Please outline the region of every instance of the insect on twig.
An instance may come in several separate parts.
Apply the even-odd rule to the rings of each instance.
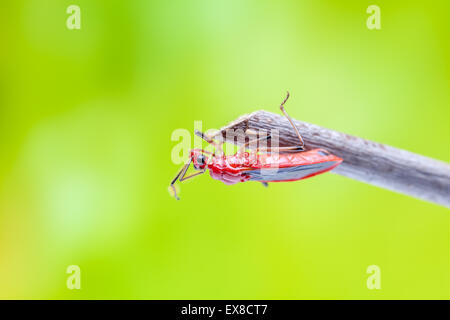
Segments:
[[[250,157],[248,152],[243,152],[247,146],[259,141],[272,139],[270,135],[254,139],[243,144],[239,151],[233,155],[224,155],[222,148],[223,141],[219,143],[198,130],[194,133],[213,146],[220,152],[214,153],[201,149],[191,149],[189,161],[185,164],[171,182],[169,187],[177,201],[179,198],[174,185],[177,181],[181,182],[204,173],[209,170],[211,177],[227,184],[249,181],[257,181],[268,187],[268,182],[283,182],[300,180],[314,176],[331,170],[341,163],[342,159],[322,149],[314,149],[306,151],[304,141],[298,129],[286,111],[284,106],[290,96],[288,91],[286,97],[280,105],[280,110],[289,121],[298,138],[298,144],[293,146],[273,147],[263,147],[254,149],[253,157]],[[191,163],[197,172],[186,176]]]

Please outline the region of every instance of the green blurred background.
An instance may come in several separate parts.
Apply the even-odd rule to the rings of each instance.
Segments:
[[[181,202],[172,199],[166,188],[181,165],[171,162],[172,132],[179,127],[193,131],[194,120],[203,120],[203,128],[219,128],[240,115],[262,108],[276,113],[287,89],[293,94],[287,106],[292,117],[450,162],[449,138],[450,94],[450,5],[448,1],[275,1],[271,0],[183,1],[152,1],[33,0],[2,2],[0,14],[0,298],[79,299],[83,298],[168,299],[227,298],[310,299],[450,298],[450,210],[332,174],[293,183],[273,184],[267,189],[253,182],[228,187],[206,175],[181,185]],[[73,264],[81,267],[81,291],[66,288],[66,267]],[[366,267],[375,263],[381,270],[381,290],[366,289]],[[66,29],[67,7],[73,3],[81,7],[81,30]],[[367,7],[373,3],[381,7],[381,30],[366,29]]]

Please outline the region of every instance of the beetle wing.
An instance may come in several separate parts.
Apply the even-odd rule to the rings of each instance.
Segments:
[[[255,181],[272,182],[289,181],[293,181],[303,179],[331,170],[341,162],[335,161],[326,161],[324,162],[301,165],[282,168],[265,168],[253,170],[245,171],[245,174],[249,175],[249,180]]]

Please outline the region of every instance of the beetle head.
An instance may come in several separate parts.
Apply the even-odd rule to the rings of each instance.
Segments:
[[[207,154],[204,150],[198,149],[194,149],[190,151],[190,156],[192,160],[194,168],[197,170],[201,170],[205,168],[207,164],[208,160]]]

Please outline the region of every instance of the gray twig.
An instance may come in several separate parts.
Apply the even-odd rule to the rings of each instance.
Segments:
[[[316,125],[294,120],[304,139],[306,148],[323,148],[344,159],[343,163],[331,172],[384,188],[445,206],[450,208],[450,164],[406,151],[339,132],[321,127]],[[298,138],[288,120],[281,115],[261,110],[241,117],[223,128],[215,136],[221,135],[227,142],[237,143],[237,140],[227,137],[226,131],[240,129],[244,132],[250,129],[252,132],[278,130],[279,134],[279,146],[290,146],[298,144]]]

